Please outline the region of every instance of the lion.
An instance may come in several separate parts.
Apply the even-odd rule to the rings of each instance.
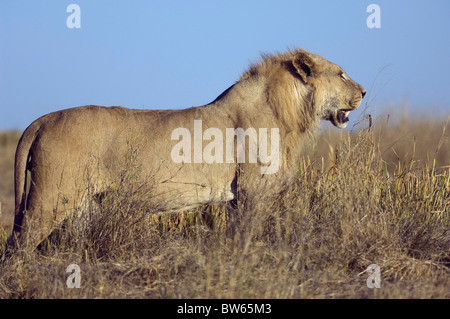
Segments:
[[[131,149],[139,166],[139,177],[154,184],[153,200],[165,202],[163,212],[177,212],[203,204],[236,199],[238,192],[249,194],[261,191],[262,187],[275,191],[280,183],[295,174],[296,160],[299,156],[303,139],[320,125],[321,120],[329,121],[338,128],[346,128],[349,113],[358,108],[365,94],[364,88],[349,77],[341,68],[318,55],[302,49],[293,49],[285,53],[263,55],[261,61],[250,66],[235,83],[207,105],[175,110],[139,110],[120,107],[84,106],[57,111],[38,118],[25,130],[18,144],[15,157],[15,215],[13,232],[8,241],[8,247],[30,247],[34,249],[73,212],[80,208],[89,196],[100,195],[115,187],[115,182]],[[264,143],[265,152],[255,154]],[[27,174],[31,176],[27,188]]]

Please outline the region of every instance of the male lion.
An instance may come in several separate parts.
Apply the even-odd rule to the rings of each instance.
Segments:
[[[100,195],[113,188],[130,149],[135,153],[140,170],[139,176],[154,183],[154,200],[166,202],[166,211],[179,211],[196,205],[235,198],[238,190],[248,194],[269,190],[276,191],[276,186],[295,173],[295,161],[300,153],[302,136],[312,133],[321,120],[327,120],[339,128],[346,128],[349,112],[357,108],[365,94],[364,88],[355,82],[338,66],[317,55],[301,49],[296,49],[283,54],[263,56],[262,61],[253,65],[229,88],[210,104],[181,110],[136,110],[119,107],[84,106],[50,113],[36,120],[25,130],[18,144],[15,160],[15,217],[13,233],[9,240],[9,247],[22,247],[27,240],[32,250],[55,229],[70,213],[80,208],[87,196]],[[270,140],[264,149],[279,161],[269,174],[260,168],[269,166],[260,153],[255,157],[255,145],[267,142],[261,136]],[[237,146],[238,129],[247,137],[248,150],[245,146],[245,139]],[[29,170],[31,176],[29,190],[26,183]],[[231,131],[232,145],[227,143]],[[211,140],[215,136],[209,148],[206,141]],[[187,140],[194,133],[194,141]]]

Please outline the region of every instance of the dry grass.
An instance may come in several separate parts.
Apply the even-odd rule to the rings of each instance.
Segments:
[[[410,119],[387,127],[377,122],[370,128],[354,133],[332,131],[324,133],[318,140],[319,147],[300,160],[298,179],[275,199],[253,198],[251,208],[242,201],[233,206],[225,204],[201,208],[177,215],[153,215],[160,208],[146,201],[152,190],[130,178],[136,174],[132,167],[126,167],[119,191],[108,194],[100,207],[94,203],[78,218],[69,219],[38,252],[14,257],[0,265],[0,298],[450,298],[450,222],[449,218],[450,192],[450,150],[449,123]],[[12,176],[8,168],[13,152],[9,143],[2,144],[1,173],[11,181],[0,185],[5,214],[11,214],[10,197]],[[69,289],[66,285],[66,267],[74,262],[81,267],[81,289]],[[381,289],[369,289],[366,284],[367,268],[372,263],[381,267]],[[18,135],[3,133],[0,137],[14,142]]]
[[[0,222],[4,225],[8,233],[11,231],[10,225],[13,223],[14,199],[14,156],[17,144],[20,138],[21,134],[20,132],[0,132],[0,200],[3,213],[2,218],[0,218]]]

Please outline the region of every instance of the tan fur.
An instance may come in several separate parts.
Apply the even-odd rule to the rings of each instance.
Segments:
[[[151,184],[156,185],[153,200],[167,203],[166,210],[173,211],[185,209],[199,204],[234,199],[238,190],[236,179],[239,174],[239,190],[249,194],[257,191],[264,185],[274,191],[279,184],[293,174],[296,159],[300,153],[302,137],[314,131],[321,119],[328,119],[341,128],[345,125],[337,120],[338,110],[352,110],[358,107],[365,91],[362,87],[349,78],[341,76],[342,69],[317,55],[300,49],[281,54],[263,56],[262,61],[250,67],[235,84],[208,105],[186,109],[161,111],[128,109],[120,107],[87,106],[63,110],[45,115],[34,122],[24,132],[16,150],[15,177],[16,205],[14,230],[10,242],[11,246],[22,245],[26,236],[31,242],[31,247],[35,247],[71,212],[81,207],[87,196],[104,192],[114,187],[130,153],[135,154],[140,171],[139,177]],[[171,140],[171,132],[177,128],[187,128],[192,134],[194,120],[202,120],[203,132],[208,128],[219,128],[225,137],[226,128],[278,128],[280,135],[280,166],[277,173],[270,175],[260,175],[260,163],[194,163],[177,164],[173,162],[170,155],[173,147],[179,141]],[[31,172],[31,183],[28,193],[25,186],[27,169]],[[203,140],[203,147],[209,143]]]

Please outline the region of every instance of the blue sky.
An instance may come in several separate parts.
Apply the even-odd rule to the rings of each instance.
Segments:
[[[366,88],[373,115],[393,111],[407,102],[412,110],[438,110],[445,115],[450,114],[449,88],[450,57],[450,0],[412,1],[368,1],[356,0],[334,1],[243,1],[109,1],[97,0],[45,1],[25,1],[1,0],[0,5],[0,129],[23,129],[39,116],[60,109],[89,104],[110,106],[117,105],[133,108],[160,109],[189,107],[208,103],[237,80],[250,63],[259,59],[260,53],[283,51],[292,47],[301,47],[316,53],[343,67],[352,78]],[[81,7],[81,29],[69,29],[66,24],[67,6],[73,2]],[[366,7],[372,3],[378,4],[381,10],[381,28],[368,29]]]

